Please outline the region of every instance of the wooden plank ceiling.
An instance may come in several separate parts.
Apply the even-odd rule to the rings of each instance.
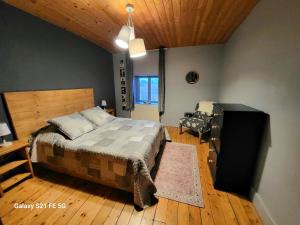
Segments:
[[[247,16],[259,0],[4,0],[9,4],[40,18],[76,34],[112,52],[119,52],[122,50],[115,46],[114,41],[122,25],[127,22],[127,14],[125,10],[125,5],[129,3],[133,4],[135,8],[133,19],[135,27],[136,36],[143,38],[147,49],[155,49],[160,46],[171,47],[177,47],[198,45],[222,43],[226,42],[232,33]]]

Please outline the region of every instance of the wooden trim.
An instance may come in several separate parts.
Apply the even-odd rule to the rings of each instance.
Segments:
[[[12,123],[15,134],[18,139],[26,139],[33,132],[47,125],[47,120],[51,119],[51,118],[77,112],[94,106],[94,96],[92,88],[87,88],[85,89],[76,89],[58,90],[36,91],[14,92],[10,92],[4,93],[4,98]]]

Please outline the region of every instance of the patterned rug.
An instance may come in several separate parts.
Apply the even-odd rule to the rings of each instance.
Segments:
[[[159,157],[161,157],[159,166],[156,171],[155,182],[157,188],[157,192],[155,195],[181,202],[200,207],[204,207],[201,188],[196,147],[193,145],[184,144],[172,142],[167,142],[164,150]]]

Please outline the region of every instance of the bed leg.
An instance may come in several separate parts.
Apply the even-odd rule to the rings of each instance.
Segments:
[[[180,123],[179,128],[179,134],[183,134],[182,129],[182,125]]]
[[[202,132],[199,131],[198,134],[199,132],[199,142],[201,145],[202,141],[201,143],[202,137]]]

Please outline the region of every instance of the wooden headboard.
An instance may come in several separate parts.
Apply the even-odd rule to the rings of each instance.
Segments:
[[[36,91],[14,92],[10,92],[4,93],[4,97],[13,127],[15,134],[18,139],[23,139],[28,137],[33,132],[45,126],[48,120],[54,117],[60,116],[83,110],[94,106],[94,94],[92,88],[85,89],[76,89],[58,90]]]

